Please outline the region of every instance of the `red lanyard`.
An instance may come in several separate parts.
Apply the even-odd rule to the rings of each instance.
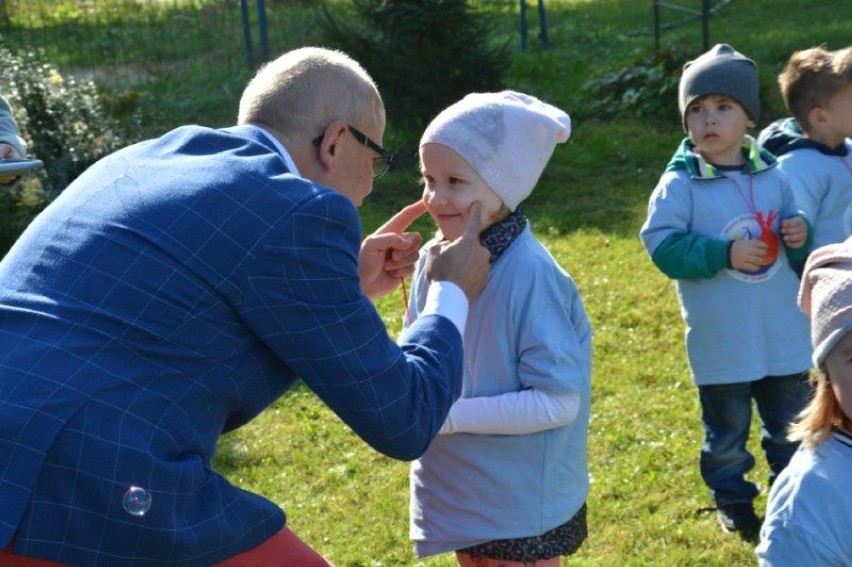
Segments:
[[[401,288],[404,302],[405,310],[405,320],[404,318],[405,325],[409,325],[412,322],[409,308],[409,304],[408,299],[405,282],[405,277],[400,278],[401,282]]]
[[[753,175],[748,175],[749,185],[749,194],[747,199],[745,193],[737,180],[733,177],[726,176],[734,185],[737,191],[743,200],[747,208],[753,217],[757,218],[758,214],[754,199],[753,190]]]
[[[753,175],[748,175],[749,181],[749,195],[747,199],[742,188],[736,179],[732,177],[727,177],[734,185],[745,203],[749,211],[755,219],[764,233],[773,232],[772,226],[775,219],[778,215],[778,211],[771,211],[764,216],[762,212],[757,210],[754,199],[753,190]]]

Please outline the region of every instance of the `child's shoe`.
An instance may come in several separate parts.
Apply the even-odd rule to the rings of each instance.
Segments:
[[[745,534],[755,534],[759,533],[762,522],[756,515],[752,503],[736,503],[717,508],[717,518],[720,525],[723,530],[728,533],[737,532]]]

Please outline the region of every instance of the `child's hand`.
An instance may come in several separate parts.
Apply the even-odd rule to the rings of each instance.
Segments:
[[[806,242],[808,234],[807,224],[803,218],[799,217],[793,217],[781,221],[781,230],[783,241],[788,248],[795,249],[801,248]]]
[[[736,240],[732,245],[730,254],[731,266],[738,270],[749,272],[753,272],[759,270],[762,266],[763,258],[769,246],[764,242],[759,240]]]
[[[14,147],[5,143],[0,143],[0,159],[4,160],[7,159],[20,159],[22,157]],[[18,176],[2,176],[0,179],[0,185],[7,185],[12,183],[17,180]]]
[[[9,144],[5,143],[0,143],[0,159],[20,159],[24,157],[19,154],[18,150]]]

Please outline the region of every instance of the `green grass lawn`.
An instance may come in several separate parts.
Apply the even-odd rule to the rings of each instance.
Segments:
[[[576,118],[570,143],[558,148],[540,184],[528,202],[527,212],[537,233],[578,283],[594,328],[593,398],[589,445],[591,488],[588,504],[591,535],[578,554],[566,562],[579,565],[754,565],[753,543],[719,531],[714,511],[698,471],[698,451],[702,440],[697,393],[690,380],[683,345],[683,327],[672,283],[652,267],[637,238],[650,192],[683,134],[674,105],[670,124],[623,115],[601,121],[583,111],[591,101],[583,86],[588,80],[648,57],[653,48],[650,1],[547,1],[551,48],[543,52],[534,41],[533,26],[528,51],[517,55],[509,72],[509,87],[532,93],[562,106]],[[252,424],[223,440],[218,468],[242,486],[265,494],[288,510],[291,527],[339,566],[455,565],[451,555],[417,561],[407,537],[408,465],[381,457],[364,445],[306,389],[298,387]],[[775,77],[792,51],[823,43],[833,50],[848,43],[849,20],[843,0],[810,3],[783,1],[732,2],[717,12],[711,22],[711,43],[727,42],[758,61],[764,85],[765,107],[779,112],[783,107],[775,90]],[[399,175],[379,184],[361,212],[369,230],[401,203],[417,197],[416,179]],[[693,56],[701,51],[701,33],[698,21],[665,31],[662,39]],[[398,332],[404,306],[400,294],[392,294],[378,304],[392,335]],[[757,508],[765,506],[768,469],[759,448],[756,426],[750,444],[759,461],[751,477],[762,488]],[[762,124],[778,116],[763,116]]]
[[[753,543],[720,532],[698,469],[698,452],[702,439],[696,390],[690,381],[683,345],[683,327],[673,286],[649,261],[637,239],[649,194],[683,134],[675,105],[669,118],[650,120],[624,113],[602,119],[589,113],[593,102],[585,83],[651,56],[653,46],[651,2],[635,0],[547,0],[551,47],[544,51],[536,44],[535,10],[531,10],[529,49],[516,55],[507,74],[508,87],[539,96],[564,108],[574,117],[574,132],[568,143],[559,147],[526,209],[536,232],[577,282],[594,328],[593,394],[589,446],[591,490],[588,500],[590,538],[568,564],[611,567],[617,565],[753,565]],[[223,438],[214,466],[237,485],[265,496],[286,509],[292,529],[338,566],[452,566],[451,555],[417,561],[408,538],[408,464],[390,460],[369,449],[304,387],[296,387],[250,424]],[[764,106],[777,114],[763,116],[762,125],[782,111],[774,80],[792,51],[824,43],[832,50],[849,44],[849,0],[755,0],[730,2],[713,16],[710,27],[711,43],[726,42],[758,61],[764,86]],[[163,130],[187,119],[221,126],[233,119],[239,86],[228,82],[211,88],[200,110],[184,99],[174,114],[162,107],[156,126]],[[365,230],[370,231],[401,205],[420,196],[415,177],[400,173],[381,180],[361,211]],[[697,20],[663,32],[663,42],[693,57],[701,51],[701,31]],[[286,19],[271,15],[270,41],[279,51],[300,44],[308,32],[286,28]],[[165,89],[195,90],[205,80],[196,75],[149,84],[150,100],[166,101]],[[398,333],[403,312],[402,294],[395,292],[377,303],[392,336]],[[751,477],[762,488],[757,507],[765,506],[767,467],[760,453],[756,426],[750,444],[759,461]],[[502,12],[506,36],[517,42],[513,2],[480,2]],[[395,141],[392,115],[387,139]],[[430,224],[422,220],[416,227],[428,232]],[[701,2],[682,0],[681,4],[699,7]],[[683,16],[666,13],[671,21]]]
[[[593,394],[589,446],[591,489],[588,504],[591,535],[578,554],[566,562],[579,565],[754,565],[753,543],[719,531],[711,501],[698,473],[698,452],[702,439],[696,388],[691,384],[683,346],[683,327],[672,283],[652,267],[637,238],[650,192],[683,134],[674,105],[670,125],[626,115],[600,120],[582,111],[590,103],[585,82],[647,57],[653,49],[652,16],[650,1],[547,1],[551,48],[543,52],[535,42],[533,25],[527,52],[517,55],[509,72],[509,88],[527,91],[562,106],[576,118],[570,143],[558,148],[540,184],[528,202],[527,212],[537,233],[578,283],[594,328]],[[286,395],[258,421],[223,440],[219,468],[242,486],[269,496],[288,511],[291,527],[339,566],[454,566],[451,555],[417,561],[407,537],[408,465],[377,456],[350,432],[303,387]],[[711,43],[727,42],[754,58],[760,66],[767,109],[782,109],[774,81],[791,51],[825,43],[834,50],[850,40],[843,0],[807,4],[784,1],[731,2],[715,14],[711,22]],[[401,203],[417,197],[416,179],[398,175],[378,184],[361,212],[369,230]],[[662,40],[694,55],[701,51],[701,33],[698,21],[665,31]],[[398,332],[403,310],[401,294],[392,294],[378,304],[392,335]],[[759,461],[751,477],[763,489],[756,506],[765,506],[768,468],[760,453],[756,426],[750,444]],[[777,116],[763,116],[763,125]]]

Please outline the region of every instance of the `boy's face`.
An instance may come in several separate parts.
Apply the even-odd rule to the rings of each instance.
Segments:
[[[822,114],[817,116],[817,128],[821,135],[821,141],[830,147],[835,147],[839,145],[848,137],[852,137],[852,82],[831,97],[826,105],[821,108]]]
[[[486,228],[507,215],[501,213],[502,200],[464,159],[455,151],[441,144],[429,143],[420,148],[421,170],[424,184],[423,199],[428,211],[438,225],[444,237],[450,240],[454,240],[462,235],[466,226],[468,211],[474,200],[482,204],[481,213],[482,229]]]
[[[709,162],[719,165],[741,165],[744,161],[741,150],[745,134],[748,128],[754,128],[755,124],[748,116],[740,104],[725,95],[710,94],[696,99],[689,104],[685,112],[688,134],[700,154]]]
[[[852,332],[848,332],[835,346],[826,357],[825,365],[834,394],[847,418],[847,421],[852,421]]]

